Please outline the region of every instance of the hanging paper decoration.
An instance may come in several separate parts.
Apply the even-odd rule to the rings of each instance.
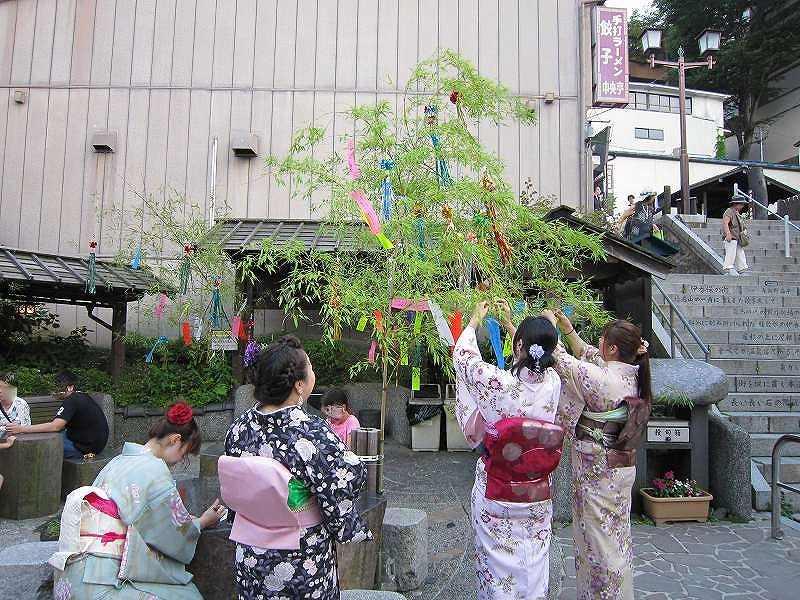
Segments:
[[[193,245],[185,242],[183,250],[183,258],[180,269],[180,290],[182,294],[187,294],[191,275],[191,255],[193,251]]]
[[[458,91],[454,90],[453,90],[450,95],[449,99],[452,104],[456,104],[459,102],[461,95]]]
[[[168,342],[168,338],[164,336],[160,336],[155,342],[150,350],[145,357],[145,363],[152,363],[154,357],[154,353],[159,346],[166,345]]]
[[[563,314],[568,318],[571,318],[574,313],[574,307],[570,305],[564,305],[562,309]]]
[[[368,354],[368,361],[370,364],[374,364],[376,359],[377,347],[377,341],[373,340],[371,343]]]
[[[516,301],[514,308],[514,315],[518,316],[524,313],[526,309],[526,304],[524,300],[520,299]]]
[[[183,342],[185,346],[190,346],[192,342],[192,335],[190,323],[188,320],[182,321],[181,330]]]
[[[219,329],[221,324],[221,319],[223,312],[220,290],[221,278],[217,277],[214,284],[214,288],[212,292],[210,307],[210,319],[214,329]]]
[[[488,200],[485,200],[486,213],[497,245],[501,260],[504,264],[508,264],[511,256],[511,249],[499,227],[497,220],[496,208]],[[496,186],[486,170],[481,178],[481,185],[487,193],[492,193],[496,191]]]
[[[434,149],[434,153],[436,157],[436,170],[438,181],[440,187],[447,187],[452,184],[452,179],[449,173],[447,162],[442,156],[440,140],[436,134],[431,134],[431,139]]]
[[[168,296],[162,292],[159,296],[156,304],[154,307],[153,312],[154,316],[158,319],[162,318],[169,300]]]
[[[95,294],[96,290],[96,253],[98,244],[94,238],[88,244],[89,253],[87,269],[86,287],[85,288],[87,293],[91,294]]]
[[[239,331],[239,340],[245,342],[249,341],[252,337],[252,335],[254,328],[255,322],[254,320],[250,320],[245,323],[243,321]]]
[[[455,346],[455,341],[449,326],[439,305],[434,301],[429,299],[428,302],[431,314],[441,340],[449,347]]]
[[[132,258],[131,263],[131,269],[137,270],[141,268],[142,252],[141,244],[139,245],[135,251]]]
[[[381,189],[382,203],[382,217],[384,222],[391,220],[394,209],[395,201],[394,191],[392,186],[391,179],[388,172],[394,168],[394,162],[384,158],[380,163],[381,169],[387,172],[382,183]]]
[[[366,315],[362,315],[359,320],[356,326],[356,331],[360,332],[364,332],[366,328],[368,322],[368,318]]]
[[[450,329],[454,340],[458,340],[461,334],[463,329],[462,324],[462,314],[460,311],[456,311],[451,315],[450,320]]]
[[[424,108],[425,119],[428,126],[433,127],[437,125],[438,121],[438,108],[434,105],[426,105]]]
[[[411,300],[402,298],[394,298],[391,303],[391,309],[419,312],[417,311],[429,311],[429,306],[427,300],[420,300],[415,302]]]
[[[405,340],[401,340],[399,344],[400,358],[400,366],[408,366],[409,362],[408,345]]]
[[[237,314],[232,317],[231,326],[231,337],[234,339],[238,339],[240,335],[241,331],[242,323],[240,316]]]
[[[495,355],[497,366],[501,369],[505,369],[505,362],[503,354],[503,347],[501,337],[501,331],[499,322],[493,318],[487,318],[485,321],[485,326],[488,332],[493,351]]]
[[[192,315],[189,320],[191,325],[192,331],[192,336],[195,341],[199,341],[202,337],[203,333],[203,320],[200,316],[196,315]]]
[[[504,339],[503,352],[503,357],[513,357],[513,340],[511,335],[507,334]]]
[[[243,361],[245,367],[249,367],[253,365],[259,358],[261,349],[259,345],[255,340],[251,338],[248,343],[245,350]]]
[[[377,332],[383,333],[384,329],[382,311],[378,310],[373,311],[373,315],[375,319],[375,328]]]

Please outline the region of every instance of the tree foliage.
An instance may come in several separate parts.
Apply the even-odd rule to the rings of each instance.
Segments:
[[[289,272],[278,294],[279,304],[296,319],[310,318],[302,309],[309,304],[320,305],[319,317],[326,338],[334,340],[368,316],[378,352],[395,374],[407,356],[412,365],[425,353],[448,369],[449,353],[428,313],[418,334],[411,315],[389,310],[390,299],[434,300],[448,316],[462,310],[465,324],[474,302],[484,298],[529,299],[520,316],[537,312],[545,302],[566,302],[588,321],[599,323],[606,317],[584,281],[567,282],[581,261],[604,256],[599,239],[557,223],[544,222],[542,213],[518,200],[511,184],[503,179],[504,165],[498,156],[484,148],[475,135],[479,124],[501,126],[511,120],[532,127],[536,116],[526,103],[497,82],[480,76],[475,67],[453,52],[447,51],[415,67],[397,111],[386,101],[354,107],[347,114],[354,124],[356,155],[361,174],[354,180],[350,177],[346,153],[347,139],[336,140],[337,151],[327,155],[321,145],[326,132],[315,125],[297,131],[286,156],[271,156],[267,162],[278,182],[291,188],[294,198],[325,198],[315,210],[325,215],[327,229],[344,239],[357,229],[350,251],[327,253],[303,251],[299,245],[277,246],[267,241],[240,265],[245,276],[261,271],[276,272],[280,265],[289,265]],[[396,197],[390,217],[381,219],[382,232],[393,242],[393,248],[385,250],[362,224],[362,214],[351,193],[361,189],[379,215],[382,209],[381,189],[387,176]],[[354,367],[353,373],[370,366],[366,359]],[[512,251],[504,257],[499,248],[505,243]],[[447,166],[447,177],[442,177],[442,160]]]
[[[646,14],[634,16],[632,30],[642,26],[657,26],[665,30],[664,44],[669,56],[675,56],[679,46],[683,46],[688,60],[699,59],[699,49],[694,38],[706,28],[722,30],[721,48],[715,57],[716,64],[713,70],[695,69],[687,72],[687,82],[689,86],[731,94],[726,125],[737,137],[741,157],[747,157],[753,143],[756,126],[769,123],[756,117],[756,110],[782,92],[781,70],[797,63],[800,50],[800,4],[785,0],[711,0],[704,2],[701,10],[695,0],[653,0],[653,8]]]

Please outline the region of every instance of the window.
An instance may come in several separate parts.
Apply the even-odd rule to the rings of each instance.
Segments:
[[[679,114],[679,96],[639,92],[632,92],[630,99],[631,107],[637,110],[647,110],[657,112],[662,112]],[[692,98],[686,98],[686,108],[687,114],[692,114]]]
[[[664,131],[660,129],[639,128],[635,128],[635,137],[638,139],[643,139],[663,141],[664,139]]]

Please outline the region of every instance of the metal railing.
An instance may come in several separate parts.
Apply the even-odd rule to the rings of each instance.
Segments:
[[[774,215],[784,222],[784,239],[785,251],[784,255],[787,259],[791,257],[790,240],[790,226],[800,232],[800,227],[791,222],[787,214],[781,217],[780,215],[751,196],[743,192],[738,188],[738,184],[735,182],[733,186],[734,190],[733,197],[739,196],[747,198],[753,203],[763,208],[769,213]]]
[[[780,437],[773,447],[772,454],[772,465],[771,498],[772,504],[771,527],[771,532],[772,538],[779,540],[783,539],[784,533],[780,526],[781,510],[781,490],[786,490],[800,494],[800,487],[796,487],[780,481],[780,470],[781,450],[787,443],[800,443],[800,435],[787,434]]]
[[[669,308],[669,313],[668,317],[654,297],[652,300],[652,308],[664,327],[668,329],[670,337],[670,356],[675,359],[677,344],[681,347],[681,355],[687,358],[694,359],[694,355],[676,329],[675,324],[675,318],[677,315],[679,321],[694,340],[704,355],[704,360],[708,363],[710,352],[710,348],[704,343],[695,330],[676,305],[663,289],[656,279],[652,279],[652,283],[665,300]]]

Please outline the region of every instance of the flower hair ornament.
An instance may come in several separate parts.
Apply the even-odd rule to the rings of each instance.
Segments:
[[[528,354],[537,362],[544,356],[545,352],[541,346],[537,344],[532,344],[528,350]]]
[[[172,405],[167,411],[166,416],[167,421],[172,425],[181,426],[185,425],[191,421],[193,417],[193,412],[191,407],[185,402],[179,402]]]
[[[642,339],[641,340],[641,344],[637,351],[637,355],[643,355],[648,353],[649,349],[649,344],[646,340]]]

